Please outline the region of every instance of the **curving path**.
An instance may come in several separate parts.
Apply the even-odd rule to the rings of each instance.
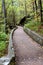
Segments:
[[[19,29],[15,30],[13,37],[14,49],[15,49],[16,57],[16,65],[43,65],[43,50],[40,46],[40,45],[35,42],[32,38],[29,37],[31,36],[29,36],[24,32],[22,27],[18,26],[18,28]]]

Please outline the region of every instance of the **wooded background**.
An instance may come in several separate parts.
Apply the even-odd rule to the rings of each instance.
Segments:
[[[18,24],[23,17],[29,15],[32,17],[33,17],[34,21],[40,21],[42,26],[43,24],[43,0],[0,0],[0,31],[5,31],[7,34],[7,30],[11,24],[14,28],[14,25]]]

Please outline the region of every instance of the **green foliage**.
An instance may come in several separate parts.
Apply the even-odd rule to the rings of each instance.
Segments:
[[[0,40],[6,40],[7,36],[4,32],[0,32]]]
[[[8,42],[4,41],[0,41],[0,57],[5,56],[7,52],[8,48]]]
[[[8,44],[7,38],[8,39],[9,39],[9,35],[7,35],[3,32],[0,32],[0,57],[4,56],[5,55],[7,51],[4,50],[7,50]]]
[[[4,50],[6,47],[6,42],[4,41],[0,41],[0,51]]]

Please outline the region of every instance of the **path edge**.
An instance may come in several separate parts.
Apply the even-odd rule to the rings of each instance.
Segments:
[[[13,57],[15,58],[15,53],[14,53],[14,55],[12,55],[10,56],[10,55],[12,52],[15,52],[13,51],[13,47],[12,46],[14,45],[11,45],[11,47],[10,48],[12,52],[10,52],[10,54],[9,53],[7,55],[0,58],[0,65],[9,65],[10,62],[12,60]],[[17,27],[16,28],[14,28],[11,30],[11,33],[10,33],[10,39],[9,40],[12,39],[11,41],[11,44],[13,44],[13,34],[14,34],[14,32],[17,29]],[[9,44],[10,44],[10,41]],[[9,47],[8,48],[9,48]],[[12,47],[12,48],[11,47]]]

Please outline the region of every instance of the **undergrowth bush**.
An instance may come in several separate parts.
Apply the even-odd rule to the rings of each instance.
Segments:
[[[40,24],[40,22],[29,21],[29,23],[25,24],[25,27],[30,28],[32,30],[38,31],[38,28]]]

